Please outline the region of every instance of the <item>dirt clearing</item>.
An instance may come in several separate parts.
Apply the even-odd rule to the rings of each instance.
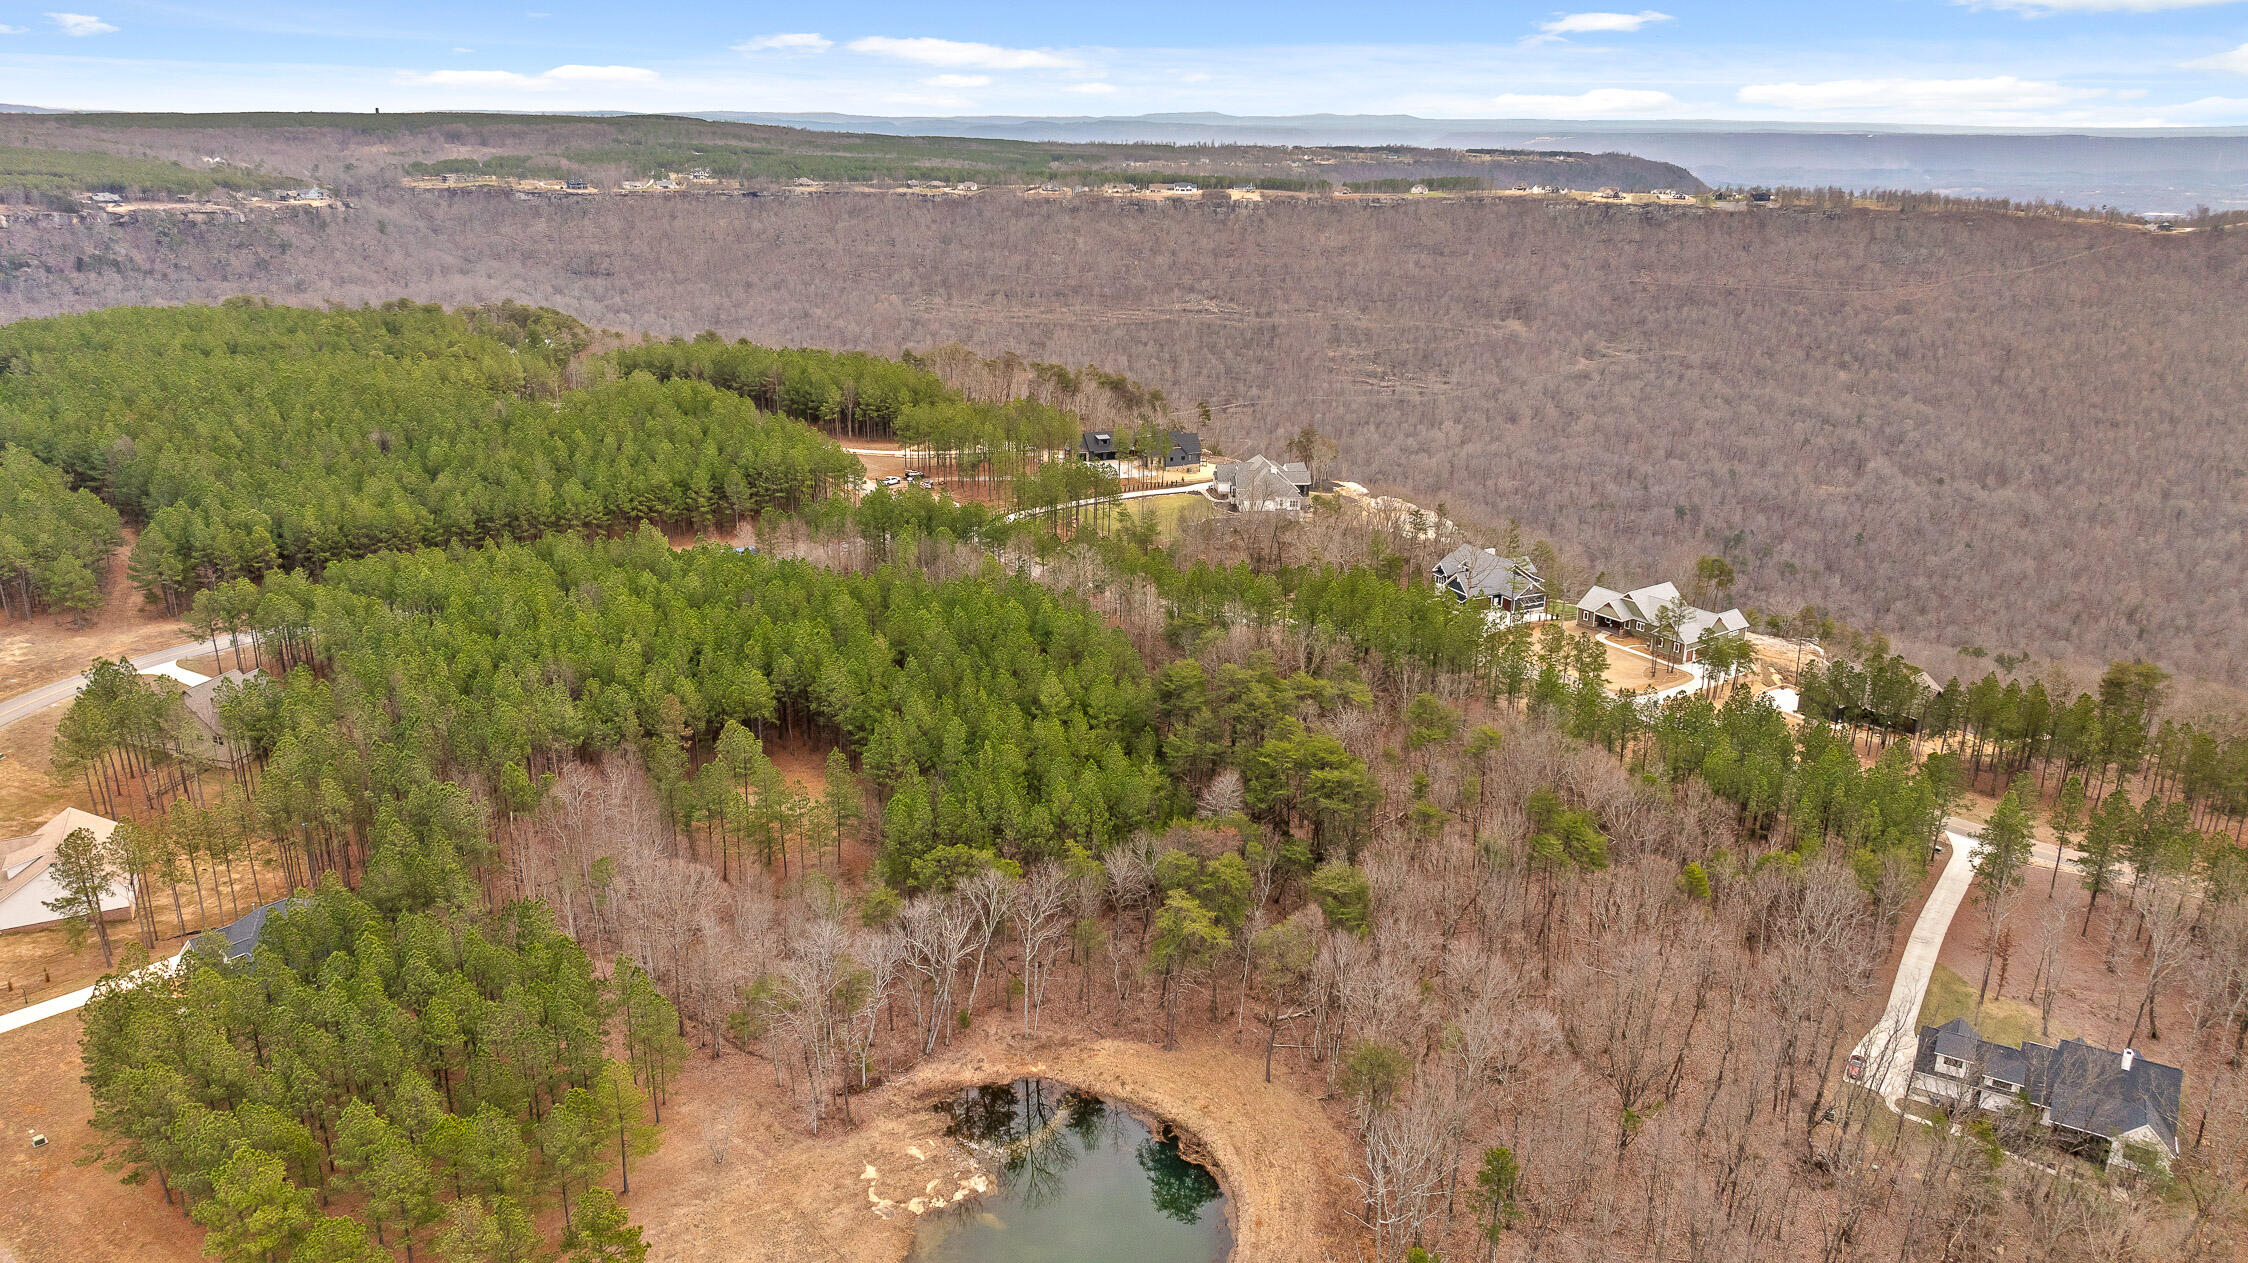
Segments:
[[[47,614],[0,624],[0,699],[82,672],[94,658],[146,652],[182,643],[190,638],[177,619],[164,614],[159,606],[144,606],[140,593],[128,582],[124,569],[133,544],[129,532],[126,542],[111,555],[105,582],[108,600],[88,627],[76,627],[70,618]]]
[[[1983,1015],[1976,1014],[1974,1001],[1985,970],[1987,923],[1976,887],[1970,889],[1948,931],[1938,961],[1961,979],[1960,1013],[1988,1038],[2010,1043],[2019,1033],[2039,1039],[2045,983],[2042,964],[2050,944],[2057,983],[2053,989],[2050,1040],[2075,1035],[2112,1050],[2133,1046],[2149,1058],[2175,1065],[2189,1059],[2185,1041],[2190,1031],[2180,986],[2165,987],[2159,1002],[2160,1027],[2167,1039],[2152,1040],[2138,1010],[2146,985],[2145,966],[2138,953],[2137,928],[2127,899],[2105,892],[2086,927],[2087,894],[2072,866],[2053,873],[2048,850],[2042,862],[2029,865],[2004,932],[2012,950],[1993,964]]]
[[[1649,655],[1646,643],[1639,638],[1609,632],[1601,634],[1600,641],[1606,650],[1608,659],[1607,684],[1613,690],[1633,689],[1643,693],[1685,683],[1690,677],[1676,667],[1655,661]],[[1565,624],[1572,635],[1593,636],[1592,630],[1574,624]]]
[[[1054,1078],[1166,1118],[1196,1138],[1216,1164],[1234,1216],[1234,1263],[1308,1263],[1352,1257],[1348,1221],[1340,1211],[1353,1197],[1331,1161],[1348,1147],[1315,1101],[1285,1085],[1262,1083],[1261,1062],[1213,1044],[1187,1044],[1171,1054],[1131,1040],[1023,1036],[994,1031],[854,1101],[859,1127],[810,1137],[777,1088],[770,1065],[745,1055],[693,1062],[665,1118],[665,1148],[636,1169],[631,1207],[653,1246],[649,1259],[675,1263],[831,1263],[876,1263],[905,1257],[917,1222],[910,1211],[879,1215],[873,1197],[899,1202],[925,1194],[932,1180],[946,1197],[962,1177],[932,1103],[957,1087],[1035,1075]],[[723,1165],[714,1161],[709,1137],[726,1124],[732,1132]]]
[[[11,1256],[20,1263],[193,1263],[201,1258],[202,1232],[165,1204],[153,1181],[142,1187],[127,1187],[100,1165],[77,1165],[95,1135],[87,1123],[92,1104],[80,1079],[79,1048],[81,1025],[77,1015],[68,1013],[0,1036],[0,1259]],[[49,1138],[45,1147],[32,1148],[34,1131]]]

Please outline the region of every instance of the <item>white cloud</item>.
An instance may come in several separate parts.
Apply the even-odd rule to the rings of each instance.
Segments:
[[[27,28],[23,27],[0,24],[0,35],[5,35],[22,34],[27,32]]]
[[[2179,105],[2164,107],[2165,112],[2191,116],[2212,116],[2228,119],[2234,119],[2248,115],[2248,98],[2210,96]]]
[[[1993,9],[2018,12],[2031,17],[2047,16],[2060,13],[2127,12],[2142,13],[2208,7],[2232,3],[2237,0],[1954,0],[1968,7]]]
[[[450,87],[528,87],[537,85],[537,78],[513,72],[497,70],[440,70],[423,73],[405,73],[401,75],[402,82],[417,86]]]
[[[1110,83],[1095,81],[1061,85],[1061,90],[1076,93],[1092,95],[1106,95],[1117,91],[1116,85]]]
[[[834,42],[817,33],[799,32],[762,35],[742,41],[731,46],[734,51],[748,53],[771,51],[800,52],[824,52],[833,46]]]
[[[2184,68],[2217,70],[2248,74],[2248,44],[2244,44],[2229,51],[2184,63]]]
[[[1967,79],[1870,78],[1806,83],[1789,82],[1747,85],[1739,90],[1737,100],[1746,104],[1771,106],[1794,112],[1820,114],[1839,112],[1875,113],[1889,118],[1900,115],[1990,114],[2051,109],[2106,95],[2102,89],[2074,89],[2056,82],[2030,80],[2006,75]]]
[[[1676,103],[1670,94],[1660,91],[1613,88],[1600,88],[1573,95],[1547,94],[1505,94],[1477,102],[1477,109],[1493,111],[1500,117],[1551,117],[1564,118],[1661,110]]]
[[[988,87],[993,81],[989,75],[948,74],[935,75],[921,81],[924,85],[933,87],[955,89]]]
[[[873,36],[851,41],[847,46],[853,52],[914,62],[944,68],[1000,70],[1047,69],[1082,69],[1081,61],[1046,50],[1008,48],[984,43],[956,41],[928,37],[902,38]]]
[[[566,64],[549,69],[542,77],[561,82],[632,83],[652,83],[659,79],[658,73],[645,68],[619,65],[592,65]]]
[[[472,54],[477,50],[466,47],[455,47],[450,50],[454,55]]]
[[[44,15],[54,23],[62,34],[73,37],[86,37],[117,32],[118,27],[95,16],[83,14],[60,12],[51,12]]]
[[[1670,15],[1652,10],[1644,10],[1636,13],[1596,12],[1564,14],[1554,20],[1539,24],[1539,29],[1548,36],[1560,37],[1574,34],[1635,32],[1650,24],[1675,20]]]
[[[502,88],[532,91],[545,91],[569,85],[596,84],[651,84],[659,81],[660,75],[646,68],[627,66],[600,66],[568,64],[534,75],[502,70],[440,70],[418,73],[401,73],[400,82],[413,86],[460,88]]]

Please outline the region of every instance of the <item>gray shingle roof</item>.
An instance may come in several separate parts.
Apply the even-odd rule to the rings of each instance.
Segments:
[[[1580,608],[1619,622],[1638,622],[1650,627],[1660,624],[1663,609],[1677,603],[1683,608],[1679,629],[1679,643],[1690,646],[1711,635],[1742,631],[1748,627],[1747,619],[1737,609],[1715,612],[1684,604],[1676,585],[1665,582],[1622,593],[1596,585],[1579,600]]]
[[[1498,597],[1516,599],[1536,589],[1536,568],[1526,557],[1502,557],[1493,550],[1463,546],[1439,563],[1435,571],[1440,581],[1462,599],[1481,599]]]
[[[2124,1070],[2118,1053],[2071,1038],[2048,1050],[2031,1044],[2023,1052],[2043,1052],[2033,1070],[2032,1092],[2052,1113],[2054,1123],[2094,1135],[2121,1136],[2144,1126],[2151,1127],[2174,1152],[2177,1147],[2177,1131],[2182,1085],[2182,1069],[2134,1056],[2130,1070]]]
[[[1937,1054],[1971,1064],[1979,1060],[1981,1047],[1984,1042],[1974,1028],[1963,1018],[1956,1018],[1934,1029],[1933,1051]]]
[[[1940,1027],[1921,1027],[1916,1070],[1938,1074],[1933,1060],[1937,1054],[1965,1063],[1974,1074],[2022,1086],[2032,1100],[2050,1113],[2052,1123],[2084,1133],[2113,1138],[2151,1127],[2173,1153],[2177,1150],[2178,1121],[2182,1088],[2182,1069],[2133,1055],[2130,1069],[2123,1069],[2123,1054],[2071,1038],[2051,1047],[2030,1041],[2018,1048],[1985,1040],[1965,1019],[1954,1019]]]
[[[1293,502],[1299,500],[1302,494],[1300,486],[1277,470],[1268,468],[1254,471],[1237,481],[1232,495],[1237,504],[1262,505],[1268,502]]]
[[[187,689],[183,697],[183,703],[188,712],[214,737],[222,735],[217,703],[222,686],[231,684],[238,687],[255,678],[262,678],[264,673],[257,669],[246,671],[230,668],[221,673]]]
[[[1299,493],[1308,493],[1312,477],[1307,466],[1301,462],[1277,463],[1258,454],[1243,461],[1218,465],[1215,470],[1216,481],[1221,488],[1243,485],[1257,475],[1269,473],[1277,474],[1292,484]]]
[[[228,925],[205,931],[205,935],[218,935],[224,939],[226,959],[233,960],[248,957],[254,952],[270,915],[296,901],[292,899],[279,899],[256,907]]]
[[[1457,573],[1469,565],[1475,557],[1484,552],[1471,545],[1461,544],[1432,566],[1432,574],[1440,583],[1448,581]]]

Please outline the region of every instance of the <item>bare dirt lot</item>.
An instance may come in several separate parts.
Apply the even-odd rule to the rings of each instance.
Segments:
[[[2058,984],[2053,999],[2050,1039],[2074,1035],[2108,1048],[2136,1047],[2147,1057],[2177,1065],[2186,1061],[2187,1018],[2178,988],[2166,986],[2159,1011],[2160,1025],[2169,1039],[2152,1040],[2142,1020],[2133,1031],[2145,985],[2145,969],[2134,948],[2135,930],[2128,905],[2105,892],[2085,934],[2088,899],[2075,868],[2064,863],[2056,882],[2047,850],[2030,867],[2005,928],[2013,943],[2001,988],[1999,967],[1991,969],[1992,996],[2004,1002],[1992,1011],[1989,1038],[2037,1037],[2043,984],[2038,972],[2049,934],[2056,948]],[[1965,1004],[1970,1010],[1984,971],[1986,922],[1977,888],[1971,888],[1951,925],[1938,961],[1964,981]],[[2110,931],[2123,940],[2111,960]],[[1985,1024],[1971,1011],[1963,1014],[1980,1027]]]
[[[130,538],[112,555],[105,586],[109,599],[90,624],[81,628],[70,618],[48,615],[0,623],[0,699],[83,671],[95,657],[144,652],[178,644],[190,638],[178,622],[156,606],[144,606],[139,593],[125,580],[125,565],[132,546]]]
[[[1195,1136],[1216,1164],[1234,1213],[1235,1263],[1304,1263],[1354,1257],[1341,1207],[1351,1202],[1345,1182],[1320,1156],[1346,1152],[1345,1143],[1316,1102],[1288,1086],[1262,1083],[1261,1062],[1216,1044],[1184,1043],[1176,1053],[1119,1038],[1021,1037],[1000,1020],[973,1041],[854,1101],[860,1127],[811,1138],[776,1088],[770,1065],[742,1054],[692,1062],[665,1117],[665,1147],[636,1170],[630,1206],[653,1246],[650,1259],[679,1263],[725,1260],[731,1263],[876,1263],[905,1257],[916,1222],[910,1211],[877,1214],[874,1196],[901,1204],[932,1191],[948,1197],[963,1170],[943,1140],[933,1101],[954,1088],[1036,1074],[1055,1078],[1159,1114]],[[733,1139],[721,1165],[704,1137],[732,1111]]]
[[[99,1165],[77,1165],[94,1135],[87,1122],[92,1106],[79,1077],[78,1048],[82,1025],[74,1014],[52,1018],[0,1036],[0,1263],[190,1263],[201,1258],[202,1232],[165,1204],[155,1186],[127,1187]],[[30,1142],[33,1131],[48,1136],[48,1145],[34,1149]]]
[[[1644,655],[1650,651],[1642,639],[1611,632],[1602,634],[1601,639],[1608,655],[1608,685],[1614,689],[1632,688],[1642,692],[1671,687],[1689,680],[1686,673],[1669,664],[1659,663]],[[1590,636],[1592,632],[1573,623],[1567,625],[1572,634]]]

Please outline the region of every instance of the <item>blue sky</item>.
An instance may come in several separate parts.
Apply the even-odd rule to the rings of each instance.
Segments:
[[[0,0],[0,101],[61,107],[166,110],[262,109],[769,110],[879,114],[1408,113],[1431,117],[1732,119],[1996,126],[2194,126],[2248,124],[2248,0],[1830,0],[1808,3],[1654,0],[1656,8],[1487,4],[1473,8],[1414,0],[1375,5],[1261,0],[1068,4],[586,4],[549,0],[507,5],[70,0],[82,12]]]

